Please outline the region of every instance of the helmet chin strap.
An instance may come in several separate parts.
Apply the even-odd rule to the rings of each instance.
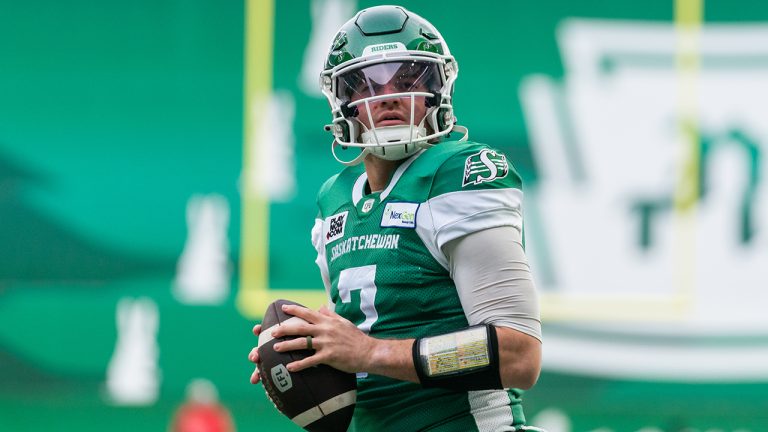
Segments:
[[[343,160],[337,155],[336,151],[336,147],[341,145],[335,139],[332,143],[332,147],[331,151],[336,161],[344,165],[349,166],[353,166],[357,165],[362,162],[367,155],[371,153],[369,147],[363,148],[357,156],[351,160],[347,161]]]
[[[418,125],[402,125],[375,127],[364,131],[361,135],[362,142],[369,145],[370,153],[379,158],[386,160],[400,160],[406,158],[415,153],[426,143],[425,139],[427,132],[423,125],[423,121]]]
[[[423,126],[423,122],[419,126],[401,125],[377,127],[371,129],[366,129],[361,135],[362,142],[366,144],[372,144],[381,146],[385,146],[390,142],[406,141],[413,143],[426,136],[426,130]]]
[[[457,141],[461,142],[464,142],[468,140],[468,130],[466,127],[459,125],[454,125],[452,129],[453,132],[457,132],[462,134],[462,137]]]
[[[383,159],[388,159],[388,158],[376,153],[374,150],[382,148],[368,147],[363,148],[357,156],[351,160],[347,161],[340,159],[336,153],[336,147],[341,145],[334,140],[332,143],[332,153],[335,159],[340,163],[347,166],[352,166],[357,165],[363,161],[368,154],[372,154]],[[401,146],[407,146],[412,145],[418,147],[409,154],[414,154],[417,150],[423,147],[428,147],[434,145],[430,143],[417,141],[409,143],[391,146],[389,147],[393,150]],[[462,137],[457,141],[463,142],[468,140],[468,130],[465,126],[455,125],[451,130],[462,134]],[[392,159],[388,160],[397,160],[405,157],[394,157],[393,153],[399,153],[397,152],[390,152]],[[409,129],[411,129],[407,126],[400,126]]]

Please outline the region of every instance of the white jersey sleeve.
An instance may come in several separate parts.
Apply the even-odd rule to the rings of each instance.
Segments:
[[[323,227],[324,221],[320,218],[316,218],[315,223],[311,231],[311,237],[312,243],[317,252],[317,256],[315,261],[320,270],[321,276],[328,299],[328,305],[333,306],[330,293],[331,288],[331,284],[328,266],[327,263],[325,251],[325,244],[322,233],[323,233]]]

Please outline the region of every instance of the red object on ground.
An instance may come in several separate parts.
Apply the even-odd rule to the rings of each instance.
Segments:
[[[214,404],[194,402],[188,402],[181,406],[177,412],[173,421],[171,431],[174,432],[234,432],[235,430],[233,421],[229,412],[226,408],[218,404]]]

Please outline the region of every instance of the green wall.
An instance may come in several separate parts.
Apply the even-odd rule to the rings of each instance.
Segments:
[[[235,305],[241,226],[239,185],[243,163],[244,4],[236,1],[170,0],[115,2],[0,1],[0,431],[103,431],[166,430],[190,380],[201,376],[215,383],[239,430],[295,430],[248,381],[252,368],[245,357],[256,341],[249,331],[254,322],[241,316]],[[673,22],[672,1],[612,2],[598,0],[523,2],[412,1],[400,4],[430,19],[442,32],[461,68],[455,96],[457,116],[475,138],[506,150],[525,179],[535,184],[537,172],[518,93],[521,80],[535,73],[561,79],[564,73],[556,37],[556,26],[567,17]],[[566,415],[573,431],[601,430],[634,431],[651,426],[664,431],[701,430],[768,431],[768,381],[704,383],[590,377],[545,370],[537,387],[527,394],[527,415]],[[272,288],[321,288],[308,235],[315,215],[314,195],[321,182],[339,167],[329,154],[330,136],[321,128],[330,118],[326,101],[300,90],[299,77],[313,19],[309,0],[276,0],[273,87],[294,100],[295,191],[270,203],[269,283]],[[190,197],[209,194],[225,197],[229,207],[230,294],[216,305],[186,305],[171,294],[179,258],[188,235],[187,204]],[[116,310],[120,298],[151,298],[160,314],[157,341],[161,379],[157,401],[147,406],[122,407],[109,402],[105,382],[117,335]],[[718,1],[706,2],[705,22],[768,22],[768,7],[761,0]],[[358,8],[380,3],[359,0]]]

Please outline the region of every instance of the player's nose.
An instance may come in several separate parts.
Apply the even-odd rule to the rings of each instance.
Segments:
[[[384,106],[399,105],[402,101],[402,97],[389,97],[381,99],[377,101],[376,105],[380,106]],[[383,95],[388,95],[395,94],[400,92],[394,85],[388,84],[380,94]]]

